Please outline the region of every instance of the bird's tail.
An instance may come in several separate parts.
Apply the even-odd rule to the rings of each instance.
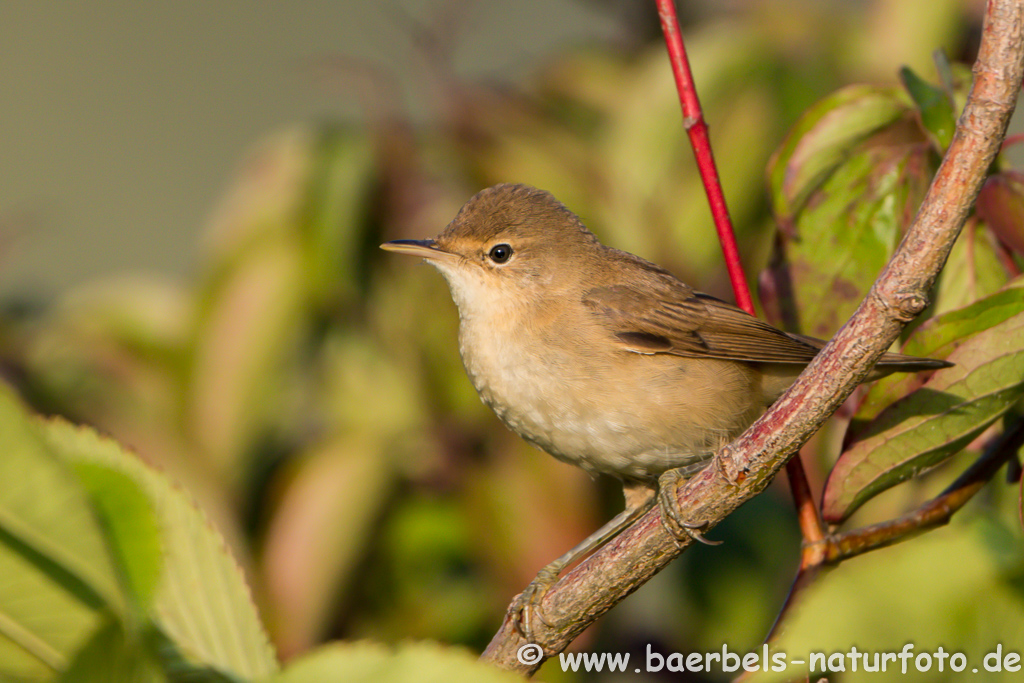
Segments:
[[[895,372],[914,372],[931,371],[953,366],[954,364],[943,360],[924,358],[895,353],[885,353],[878,361],[871,375],[873,380]]]
[[[897,372],[915,372],[932,371],[952,366],[955,364],[942,360],[925,358],[889,352],[882,355],[865,381],[873,381]],[[790,335],[820,349],[825,345],[824,341],[803,335],[792,334]]]

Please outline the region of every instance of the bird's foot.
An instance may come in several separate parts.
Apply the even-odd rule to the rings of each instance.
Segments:
[[[525,640],[533,642],[532,620],[535,616],[547,626],[553,626],[544,616],[540,608],[540,604],[545,595],[558,580],[558,575],[561,569],[556,562],[542,569],[531,583],[514,600],[510,606],[508,612],[512,619],[516,629]]]
[[[708,527],[708,521],[696,523],[684,520],[678,504],[677,495],[678,484],[688,478],[680,469],[672,469],[664,472],[659,478],[659,485],[657,497],[659,507],[662,513],[663,524],[677,541],[682,540],[685,535],[700,543],[713,546],[720,545],[723,541],[713,541],[705,538],[702,533]]]

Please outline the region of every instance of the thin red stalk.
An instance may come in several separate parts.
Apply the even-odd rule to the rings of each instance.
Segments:
[[[752,316],[755,312],[727,207],[710,144],[707,125],[704,119],[678,21],[674,0],[656,0],[660,19],[683,113],[685,127],[689,136],[719,238],[737,305]],[[805,543],[812,544],[822,540],[824,528],[809,488],[802,462],[798,454],[785,464]]]
[[[755,313],[731,222],[710,145],[707,125],[703,117],[676,14],[674,0],[656,0],[662,27],[684,117],[684,124],[691,142],[719,237],[737,305],[751,315]]]
[[[1019,143],[1024,142],[1024,134],[1016,134],[1007,136],[1002,145],[1000,150],[1004,151],[1008,148]]]
[[[799,454],[787,463],[787,473],[792,494],[797,503],[800,527],[804,532],[804,545],[801,566],[805,567],[816,563],[815,549],[825,536],[824,526],[818,506],[814,502],[807,476],[801,464]],[[797,463],[797,467],[791,467],[788,463]]]

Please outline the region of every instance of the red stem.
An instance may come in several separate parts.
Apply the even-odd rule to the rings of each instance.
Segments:
[[[1001,147],[1001,151],[1004,151],[1010,147],[1019,143],[1024,142],[1024,134],[1017,133],[1019,134],[1010,135],[1006,137]]]
[[[704,119],[694,83],[677,18],[674,0],[656,0],[662,27],[684,117],[684,125],[688,133],[719,237],[737,305],[753,316],[755,312],[721,185],[711,149],[707,125]]]
[[[754,308],[710,144],[707,125],[704,119],[677,18],[674,0],[656,0],[660,19],[684,117],[684,125],[688,133],[716,227],[737,305],[751,315],[755,315]],[[810,491],[800,456],[796,455],[785,464],[805,543],[810,546],[821,540],[824,535],[824,527]],[[809,561],[811,557],[805,557],[803,564]]]

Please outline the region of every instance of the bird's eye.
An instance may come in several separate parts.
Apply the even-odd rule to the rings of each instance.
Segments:
[[[510,245],[506,244],[498,244],[491,249],[488,254],[489,258],[494,262],[498,264],[503,264],[507,262],[512,255],[513,251]]]

